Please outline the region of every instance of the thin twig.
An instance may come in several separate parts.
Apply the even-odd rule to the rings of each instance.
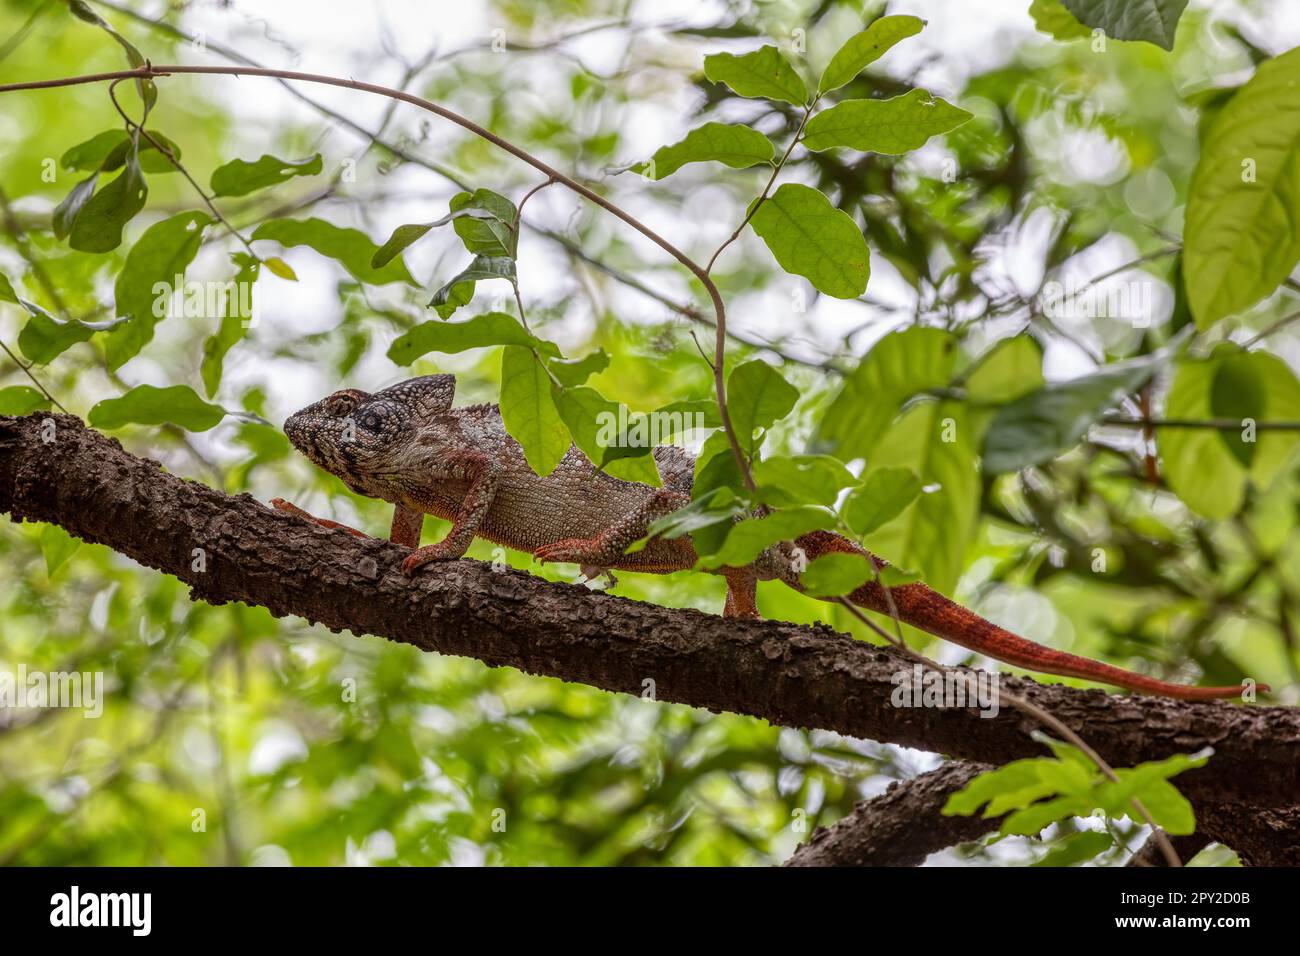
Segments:
[[[1224,431],[1237,431],[1245,427],[1243,420],[1217,418],[1204,420],[1156,418],[1147,419],[1113,415],[1107,415],[1100,420],[1103,425],[1138,428],[1203,429],[1212,429]],[[1300,421],[1278,420],[1280,421],[1254,421],[1251,426],[1259,431],[1300,431]]]
[[[44,396],[51,403],[66,414],[68,411],[30,371],[30,366],[19,359],[6,343],[0,340],[0,347],[9,357],[24,373]]]

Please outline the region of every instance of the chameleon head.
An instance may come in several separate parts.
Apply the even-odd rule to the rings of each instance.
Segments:
[[[286,421],[283,429],[294,446],[315,464],[343,480],[355,493],[390,499],[398,491],[403,470],[402,464],[427,417],[449,407],[454,381],[449,374],[413,379],[372,394],[358,389],[342,389],[294,413]]]

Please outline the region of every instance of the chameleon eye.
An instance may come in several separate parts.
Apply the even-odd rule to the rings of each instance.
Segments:
[[[339,416],[343,416],[349,414],[356,406],[357,402],[355,397],[346,393],[339,393],[329,397],[325,403],[326,410],[332,415]]]

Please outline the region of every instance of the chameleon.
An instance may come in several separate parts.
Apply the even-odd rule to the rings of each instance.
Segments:
[[[463,558],[475,537],[531,554],[540,562],[576,563],[589,578],[618,571],[666,573],[694,569],[698,557],[688,535],[672,538],[653,536],[638,550],[627,549],[647,536],[651,523],[690,504],[695,458],[679,446],[657,446],[652,453],[663,487],[616,478],[601,471],[573,444],[550,474],[539,476],[528,463],[520,445],[507,433],[497,404],[454,406],[455,376],[437,374],[414,378],[373,393],[351,388],[337,391],[289,416],[283,427],[288,438],[313,464],[338,477],[351,491],[395,505],[389,540],[410,550],[400,569],[409,576],[430,563]],[[1202,687],[1171,683],[1034,643],[987,620],[921,582],[886,587],[877,579],[861,585],[846,598],[859,607],[890,615],[928,633],[1000,661],[1035,672],[1086,679],[1134,691],[1189,700],[1236,697],[1246,692],[1246,686]],[[768,548],[748,566],[716,569],[728,585],[723,615],[757,620],[757,581],[777,579],[801,591],[795,547],[810,561],[830,552],[856,553],[882,568],[888,563],[848,539],[828,531],[815,531]],[[365,538],[364,532],[310,514],[279,497],[270,502],[278,510]],[[419,545],[425,514],[452,522],[441,542]]]

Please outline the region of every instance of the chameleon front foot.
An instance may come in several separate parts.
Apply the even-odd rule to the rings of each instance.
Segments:
[[[418,569],[426,564],[437,561],[456,560],[464,556],[465,549],[456,549],[444,541],[416,549],[401,563],[401,571],[408,576],[414,574]]]

